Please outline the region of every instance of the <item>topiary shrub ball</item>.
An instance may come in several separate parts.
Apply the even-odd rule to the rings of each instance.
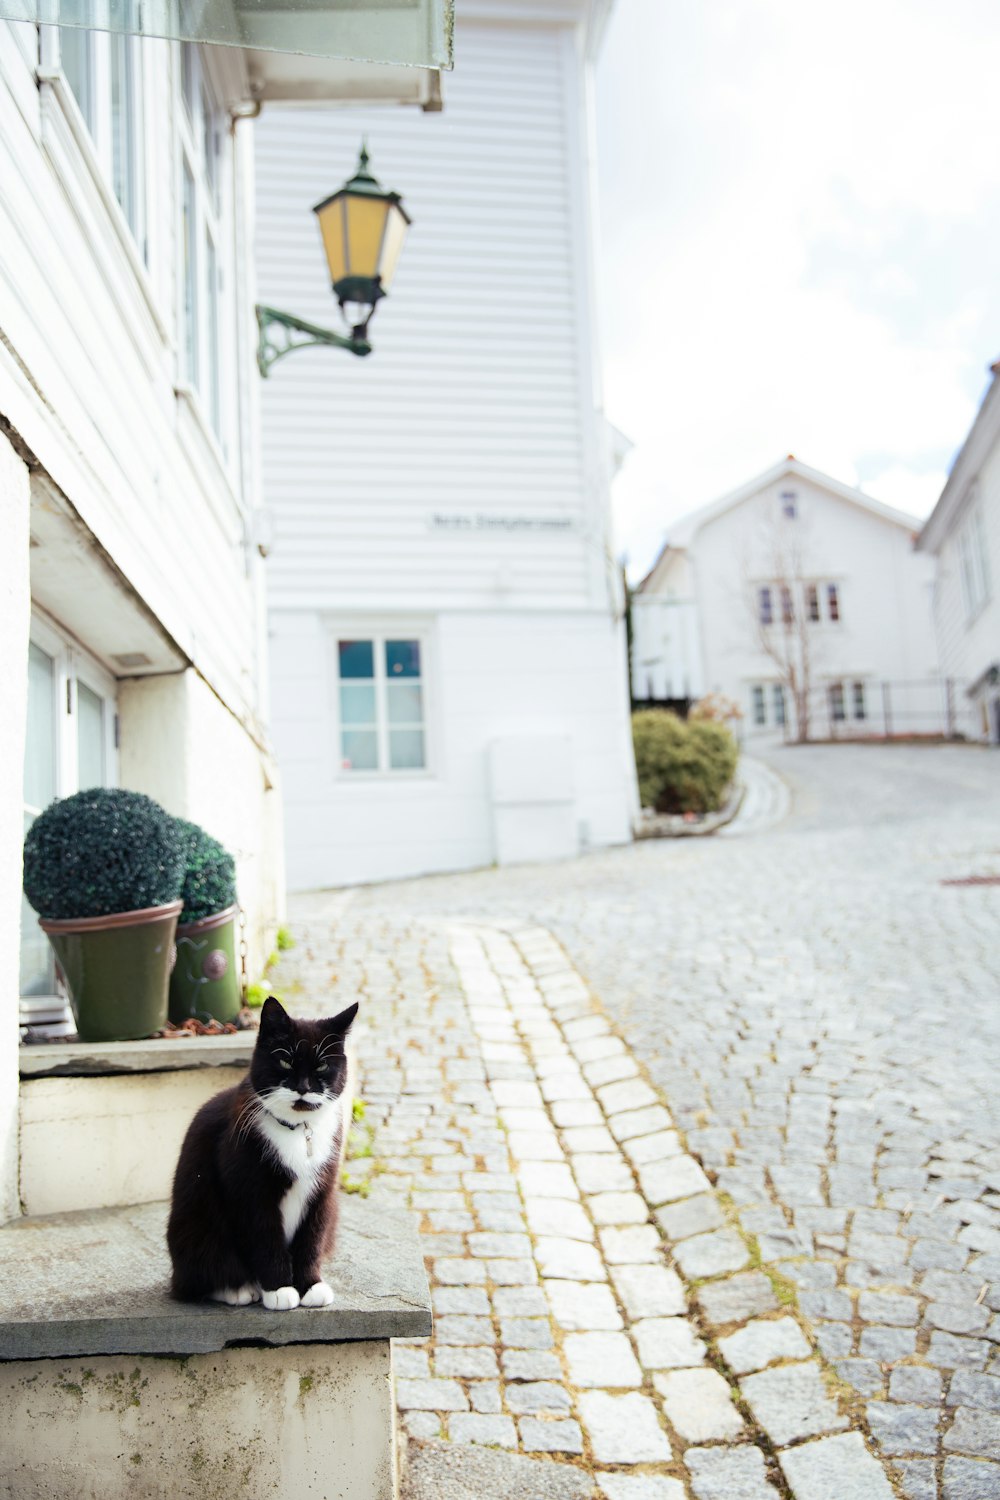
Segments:
[[[658,813],[711,812],[720,808],[736,768],[739,752],[735,738],[724,725],[709,721],[684,721],[673,713],[653,709],[636,711],[632,717],[632,729],[640,796],[643,807],[653,807]]]
[[[54,802],[34,820],[25,840],[23,886],[30,905],[44,918],[59,920],[100,916],[165,905],[179,898],[183,868],[183,842],[174,820],[158,803],[141,793],[115,788],[92,788]]]
[[[176,818],[175,823],[183,842],[184,860],[181,894],[184,905],[179,920],[181,926],[196,922],[224,910],[236,903],[235,863],[232,855],[199,825]]]

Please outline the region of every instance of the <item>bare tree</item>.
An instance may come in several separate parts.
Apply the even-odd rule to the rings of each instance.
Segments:
[[[803,564],[801,537],[797,521],[774,517],[766,524],[762,553],[766,575],[753,574],[749,562],[744,560],[743,574],[746,605],[759,649],[773,662],[786,699],[793,705],[795,738],[801,744],[811,739],[811,697],[814,685],[815,651],[815,622],[819,620],[818,584],[808,576]],[[789,729],[786,707],[785,734]]]

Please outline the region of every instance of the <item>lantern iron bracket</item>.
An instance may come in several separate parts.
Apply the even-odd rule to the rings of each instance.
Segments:
[[[313,345],[326,345],[344,349],[360,357],[364,357],[373,351],[367,339],[367,323],[356,327],[350,336],[341,335],[279,310],[263,305],[257,305],[256,310],[259,333],[257,361],[261,376],[267,378],[271,368],[276,361],[297,349]]]

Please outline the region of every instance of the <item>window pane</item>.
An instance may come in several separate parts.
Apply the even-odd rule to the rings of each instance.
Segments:
[[[415,640],[408,641],[387,641],[385,646],[386,660],[386,677],[420,677],[420,642]]]
[[[387,684],[388,722],[392,725],[420,725],[423,720],[423,706],[422,687],[416,683],[395,682]]]
[[[421,769],[425,766],[424,751],[424,735],[422,730],[414,729],[394,729],[389,731],[389,753],[391,769]]]
[[[785,698],[783,685],[779,684],[773,684],[773,693],[774,720],[777,725],[784,725],[785,721]]]
[[[341,735],[342,765],[344,770],[377,770],[378,766],[377,736],[375,730],[352,730],[343,730]]]
[[[36,813],[46,808],[56,795],[55,666],[54,660],[32,641],[29,650],[27,717],[24,774],[24,800],[28,811]]]
[[[827,589],[828,603],[828,614],[831,621],[836,622],[840,619],[838,590],[836,584],[830,584]]]
[[[131,100],[132,89],[131,68],[131,41],[123,35],[111,35],[108,39],[110,58],[111,125],[112,141],[112,181],[114,193],[130,225],[134,228],[134,145]]]
[[[820,621],[820,609],[817,585],[811,584],[806,587],[806,596],[808,616],[810,621],[815,622]]]
[[[752,688],[752,703],[754,723],[759,726],[766,724],[766,706],[763,686],[755,684]]]
[[[369,641],[342,641],[338,642],[339,662],[339,674],[341,679],[374,679],[374,656],[373,643]]]
[[[89,130],[93,133],[92,33],[77,27],[65,27],[60,30],[59,43],[62,70]]]
[[[761,624],[768,624],[772,623],[772,599],[770,587],[763,587],[758,590],[759,618]]]
[[[374,686],[360,685],[341,685],[340,690],[340,723],[345,726],[374,726],[376,722],[375,693]]]
[[[80,790],[103,785],[105,781],[105,728],[103,700],[83,683],[77,682],[77,698],[78,720],[77,728],[78,744],[78,774]]]
[[[206,232],[205,241],[207,309],[207,391],[212,426],[217,435],[221,435],[221,402],[219,378],[219,320],[218,297],[218,267],[216,250],[210,234]]]
[[[191,385],[198,388],[200,379],[200,371],[198,355],[198,314],[196,218],[195,185],[189,166],[185,160],[183,174],[182,230],[184,265],[184,304],[185,372]]]

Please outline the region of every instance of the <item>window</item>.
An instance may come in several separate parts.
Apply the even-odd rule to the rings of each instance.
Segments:
[[[23,788],[24,806],[24,832],[52,800],[92,786],[116,783],[115,681],[49,622],[37,619],[32,622],[28,669],[28,694]],[[23,1023],[66,1022],[68,1014],[64,1001],[56,995],[55,971],[50,947],[39,927],[36,915],[24,900],[22,908],[20,970],[21,1018]]]
[[[202,399],[208,421],[224,449],[225,426],[220,352],[223,345],[221,314],[222,273],[220,247],[224,244],[221,158],[223,136],[220,111],[213,102],[199,47],[185,42],[181,46],[180,88],[183,104],[180,114],[182,281],[180,296],[183,340],[182,375]]]
[[[982,510],[977,506],[969,515],[957,538],[963,597],[967,622],[971,621],[978,613],[989,597],[990,582],[982,514]]]
[[[784,686],[780,683],[774,683],[772,687],[773,717],[776,725],[784,726],[786,722],[786,710]]]
[[[752,706],[752,713],[754,725],[760,727],[765,726],[767,722],[765,693],[763,685],[755,684],[751,688]]]
[[[787,519],[796,519],[798,514],[797,501],[797,495],[795,491],[788,490],[781,493],[781,506],[783,516]]]
[[[807,584],[805,590],[807,617],[810,622],[817,622],[821,619],[820,611],[819,592],[816,584]]]
[[[142,53],[140,40],[134,36],[67,26],[58,30],[60,67],[93,142],[96,158],[119,204],[144,260],[147,256],[145,195],[142,165],[144,137],[142,118]]]
[[[426,769],[426,724],[422,641],[415,639],[378,637],[363,639],[341,639],[337,641],[340,763],[343,772],[373,771],[386,772],[420,771]]]
[[[843,722],[846,718],[846,714],[844,688],[842,682],[829,685],[831,718],[836,722]]]
[[[759,622],[763,625],[770,625],[773,621],[773,610],[772,591],[769,586],[764,586],[758,589],[758,612]]]
[[[793,597],[791,588],[783,585],[781,588],[781,598],[782,620],[785,625],[789,625],[793,623],[794,619],[794,612]]]
[[[840,610],[838,586],[832,583],[827,585],[827,605],[828,617],[831,622],[839,622],[840,618]]]
[[[855,681],[852,686],[853,708],[853,715],[855,720],[861,721],[866,719],[865,684],[861,681]]]

